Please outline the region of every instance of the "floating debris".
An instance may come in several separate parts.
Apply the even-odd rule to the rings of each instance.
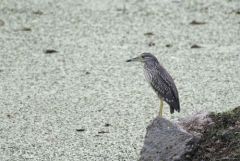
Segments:
[[[108,131],[99,131],[98,134],[110,133]]]
[[[46,54],[51,54],[59,52],[53,49],[46,49],[48,50],[44,50],[45,55]]]
[[[192,48],[200,48],[202,47],[196,44],[195,44],[190,47]]]
[[[126,13],[127,11],[126,7],[125,6],[122,8],[118,8],[115,10],[120,11],[123,13]]]
[[[167,44],[166,47],[168,47],[168,48],[173,46],[171,44]]]
[[[80,129],[76,129],[77,132],[84,132],[86,130],[82,128]]]
[[[103,126],[108,127],[112,125],[108,123],[107,123]]]
[[[38,10],[37,11],[33,11],[32,13],[38,15],[42,15],[44,13],[42,11]]]
[[[146,36],[151,36],[155,35],[151,32],[148,32],[143,34]]]
[[[150,46],[155,46],[155,43],[154,42],[150,42],[148,45],[148,46],[152,47]]]
[[[194,20],[189,24],[194,25],[202,25],[206,24],[206,22],[202,22]]]
[[[31,28],[27,27],[24,27],[20,30],[25,31],[32,31]]]

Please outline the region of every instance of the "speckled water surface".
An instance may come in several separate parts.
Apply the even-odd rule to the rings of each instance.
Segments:
[[[130,161],[137,160],[142,146],[147,124],[158,114],[159,106],[159,100],[144,79],[142,65],[138,63],[126,63],[125,60],[136,56],[143,52],[152,52],[172,75],[179,90],[181,106],[181,113],[169,116],[169,107],[165,105],[164,117],[174,120],[181,117],[185,117],[200,111],[223,111],[240,105],[240,0],[145,0],[126,1],[114,0],[90,0],[0,0],[0,7],[0,151],[0,161],[46,160],[63,161],[69,160],[74,161]]]

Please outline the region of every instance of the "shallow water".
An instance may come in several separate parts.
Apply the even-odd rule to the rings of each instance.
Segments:
[[[158,114],[159,106],[159,100],[144,79],[143,69],[140,63],[130,64],[124,61],[136,56],[143,52],[153,52],[159,60],[174,78],[179,91],[181,106],[181,113],[170,116],[168,107],[165,103],[164,117],[174,120],[202,111],[224,111],[239,105],[240,101],[240,59],[239,52],[240,36],[239,31],[240,15],[236,13],[240,7],[240,2],[236,0],[229,1],[225,0],[195,0],[175,1],[165,0],[137,1],[133,2],[125,1],[79,1],[69,0],[65,1],[35,0],[18,1],[14,0],[1,0],[0,5],[0,18],[4,23],[0,28],[0,92],[0,141],[1,145],[0,154],[0,160],[84,160],[88,161],[115,160],[133,161],[137,159],[143,142],[146,125]],[[189,24],[194,20],[206,24]],[[46,53],[47,49],[56,50],[56,52]],[[201,48],[190,48],[196,44]]]

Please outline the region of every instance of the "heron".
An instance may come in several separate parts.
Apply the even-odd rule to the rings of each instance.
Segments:
[[[146,79],[150,85],[156,93],[160,100],[160,107],[159,116],[162,117],[163,109],[163,101],[167,103],[170,107],[170,111],[171,115],[175,111],[180,112],[180,105],[179,100],[178,91],[175,84],[173,79],[166,69],[162,66],[154,55],[150,53],[143,53],[139,56],[128,60],[125,62],[132,62],[136,61],[141,62],[144,64],[144,74]]]

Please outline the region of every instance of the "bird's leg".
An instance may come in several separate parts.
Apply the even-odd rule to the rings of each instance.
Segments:
[[[159,116],[162,117],[163,109],[163,98],[160,98],[160,107]]]

